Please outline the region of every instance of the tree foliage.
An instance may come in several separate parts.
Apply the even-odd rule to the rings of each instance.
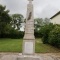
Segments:
[[[11,18],[8,13],[9,13],[9,10],[6,10],[6,6],[4,6],[0,5],[0,34],[3,34],[9,32],[7,31],[8,29],[9,24],[10,25]]]
[[[43,24],[43,19],[41,18],[37,18],[33,21],[35,21],[35,30],[38,31],[39,29]]]
[[[4,6],[0,5],[0,38],[22,38],[24,33],[20,31],[17,30],[20,29],[21,24],[23,19],[23,15],[19,14],[16,14],[12,15],[12,18],[9,14],[9,10],[6,10],[6,6]],[[15,26],[15,29],[17,27],[16,31],[12,26]]]
[[[50,32],[54,27],[54,26],[51,22],[49,25],[45,25],[42,27],[41,27],[40,31],[42,35],[42,39],[43,43],[48,43],[48,37]]]
[[[44,26],[45,25],[49,25],[50,23],[50,19],[49,18],[45,18],[43,21]]]
[[[35,21],[35,37],[39,37],[39,38],[43,36],[41,32],[44,31],[41,29],[45,29],[46,26],[50,24],[50,19],[46,18],[44,19],[40,18],[36,18]]]
[[[21,26],[22,21],[23,23],[23,17],[24,19],[23,15],[19,14],[14,14],[10,17],[12,17],[12,21],[11,22],[13,27],[16,29],[20,30]]]
[[[51,44],[52,45],[60,48],[60,26],[56,25],[55,24],[55,28],[51,31],[50,30],[49,37],[49,41],[48,39],[49,44]]]

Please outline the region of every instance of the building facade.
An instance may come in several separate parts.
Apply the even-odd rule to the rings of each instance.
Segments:
[[[60,24],[60,11],[58,12],[53,16],[49,19],[51,19],[51,23],[56,24]]]

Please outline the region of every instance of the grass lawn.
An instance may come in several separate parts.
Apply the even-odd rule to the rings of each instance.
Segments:
[[[0,52],[21,52],[22,50],[22,39],[0,39]]]
[[[22,52],[22,41],[24,40],[20,39],[0,39],[0,52]],[[38,53],[53,53],[57,52],[55,53],[60,52],[59,49],[56,48],[47,44],[43,44],[41,40],[42,39],[36,39],[36,50],[35,48],[37,54]]]
[[[60,49],[59,49],[47,44],[43,44],[41,40],[42,39],[36,39],[36,50],[35,48],[37,54],[38,53],[56,53],[60,52]]]

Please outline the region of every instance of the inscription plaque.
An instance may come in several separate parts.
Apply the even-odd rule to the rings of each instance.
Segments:
[[[24,51],[26,54],[32,54],[33,52],[33,42],[25,42]]]

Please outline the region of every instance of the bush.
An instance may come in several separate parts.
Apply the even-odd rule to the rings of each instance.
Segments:
[[[24,32],[12,29],[10,32],[10,38],[16,39],[21,38],[23,38],[24,34]]]
[[[42,40],[44,44],[47,43],[48,43],[48,37],[50,32],[54,27],[54,26],[51,22],[49,25],[45,25],[42,27],[41,27],[40,31],[42,35]]]
[[[34,31],[34,36],[37,38],[41,38],[42,36],[41,32],[39,31]]]
[[[60,26],[55,25],[57,26],[51,31],[50,30],[49,37],[49,42],[48,40],[49,44],[51,44],[52,45],[60,48]]]

